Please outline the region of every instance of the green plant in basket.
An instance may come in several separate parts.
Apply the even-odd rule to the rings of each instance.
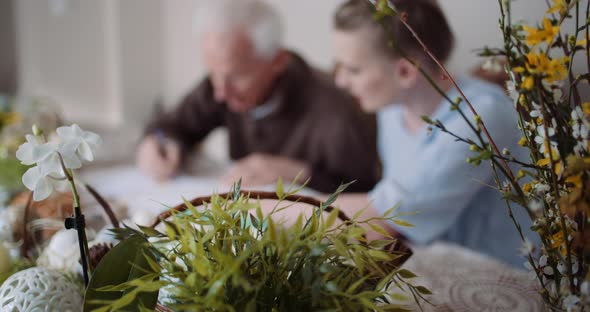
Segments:
[[[398,300],[422,300],[430,291],[422,286],[414,286],[406,280],[416,275],[398,267],[409,254],[389,248],[399,243],[394,239],[367,242],[364,235],[367,231],[362,225],[371,221],[344,218],[339,211],[329,206],[346,186],[342,186],[327,202],[318,204],[309,218],[300,215],[292,227],[285,229],[272,218],[279,210],[295,208],[286,202],[305,198],[283,190],[281,182],[275,193],[249,193],[239,190],[239,184],[232,193],[193,200],[171,210],[169,220],[164,220],[168,214],[162,215],[163,229],[159,231],[151,227],[140,227],[139,231],[128,228],[114,231],[121,238],[142,240],[144,257],[149,265],[141,277],[116,285],[100,287],[91,281],[85,304],[87,310],[108,311],[131,308],[137,294],[159,291],[161,310],[186,311],[308,311],[314,310],[353,311],[393,311],[404,310]],[[276,198],[278,203],[270,214],[263,215],[260,201],[254,198]],[[120,292],[119,298],[110,302],[101,294]],[[383,219],[396,218],[393,208]],[[400,291],[392,296],[391,286]],[[99,265],[94,277],[101,274]],[[203,203],[203,209],[196,208]],[[406,295],[400,293],[403,288]]]

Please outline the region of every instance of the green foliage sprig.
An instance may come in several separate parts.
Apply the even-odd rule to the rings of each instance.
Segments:
[[[360,225],[370,222],[358,220],[358,214],[346,222],[338,222],[339,211],[335,209],[328,213],[323,212],[327,204],[319,205],[307,220],[300,214],[293,226],[287,229],[273,219],[273,215],[284,209],[293,209],[293,203],[286,203],[283,199],[295,195],[296,191],[284,191],[280,182],[276,192],[278,202],[271,214],[263,215],[260,201],[245,195],[239,189],[225,197],[214,194],[201,210],[185,200],[186,212],[173,211],[169,221],[164,220],[162,230],[145,227],[135,230],[128,228],[115,231],[120,238],[141,236],[146,239],[146,250],[151,270],[142,277],[116,286],[102,288],[102,291],[149,292],[159,288],[161,302],[171,309],[181,311],[299,311],[314,310],[353,311],[406,311],[397,299],[414,300],[419,304],[430,291],[422,286],[414,286],[407,280],[416,276],[411,272],[398,267],[408,254],[383,248],[399,243],[393,238],[369,242],[365,238],[366,229]],[[381,220],[396,220],[395,209],[391,209]],[[389,295],[392,287],[406,290],[406,294]],[[327,201],[328,206],[345,187],[342,187]],[[372,229],[388,234],[377,225],[372,225]],[[123,307],[119,299],[109,305]],[[125,298],[130,303],[134,298]]]

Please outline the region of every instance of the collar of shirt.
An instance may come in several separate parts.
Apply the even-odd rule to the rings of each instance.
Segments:
[[[279,105],[279,101],[276,95],[274,95],[269,98],[269,100],[262,104],[257,106],[249,112],[249,115],[255,120],[259,120],[264,118],[270,115],[277,110]]]

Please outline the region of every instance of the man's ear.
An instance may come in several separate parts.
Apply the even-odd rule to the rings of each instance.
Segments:
[[[403,89],[408,89],[413,88],[416,84],[418,79],[421,74],[417,67],[409,61],[404,58],[400,58],[400,59],[396,61],[395,68],[395,72],[398,82],[399,86]]]
[[[291,59],[291,54],[286,50],[282,49],[277,52],[277,53],[273,60],[272,67],[272,69],[275,74],[279,74],[283,72],[287,67]]]

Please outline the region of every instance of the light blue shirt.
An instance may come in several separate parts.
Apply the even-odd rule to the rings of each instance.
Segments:
[[[411,228],[393,225],[395,229],[417,244],[427,244],[436,240],[449,241],[491,256],[513,265],[521,267],[525,259],[517,252],[522,242],[513,222],[509,217],[506,204],[502,199],[493,179],[493,172],[488,161],[484,161],[478,166],[467,164],[466,158],[475,155],[466,143],[456,141],[452,136],[433,127],[431,133],[426,126],[417,133],[410,134],[404,126],[401,105],[390,105],[378,113],[378,147],[383,166],[383,178],[369,195],[374,207],[382,213],[399,203],[398,212],[415,214],[400,218],[416,225]],[[520,135],[517,126],[517,115],[509,98],[497,86],[472,78],[466,78],[459,81],[460,87],[480,115],[499,149],[508,148],[517,159],[526,161],[526,151],[517,145]],[[449,102],[443,101],[431,118],[442,122],[447,129],[461,137],[476,139],[475,135],[457,111],[451,111]],[[534,243],[536,235],[529,230],[531,222],[523,207],[512,204],[513,211],[525,231],[525,236]],[[472,121],[473,115],[464,102],[459,106]],[[458,94],[454,89],[448,92],[449,99],[456,99]]]

